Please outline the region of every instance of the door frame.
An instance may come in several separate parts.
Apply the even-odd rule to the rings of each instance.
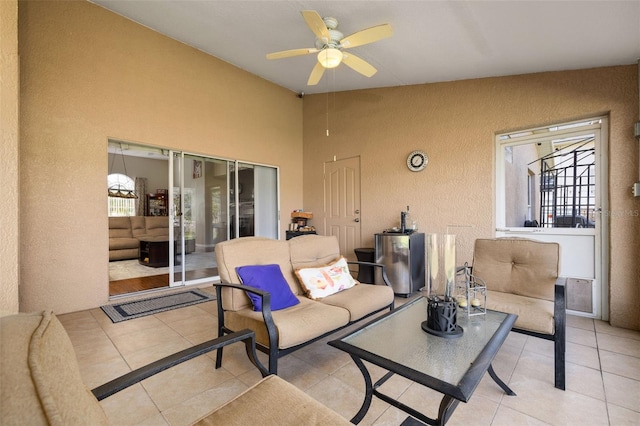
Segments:
[[[594,276],[595,284],[592,289],[593,303],[592,313],[586,315],[592,317],[606,321],[609,317],[609,225],[608,184],[609,180],[608,159],[608,116],[596,116],[596,117],[572,121],[555,125],[528,129],[516,132],[506,132],[495,135],[495,237],[502,236],[506,234],[513,234],[525,237],[548,240],[554,235],[568,235],[572,232],[580,234],[591,234],[587,229],[568,231],[567,229],[543,228],[508,227],[505,222],[506,216],[505,188],[504,147],[534,143],[539,140],[588,133],[595,133],[596,189],[596,212],[599,216],[596,225],[594,236],[594,251],[595,255],[594,266],[595,272]],[[578,126],[578,124],[592,121],[594,124]],[[581,315],[585,314],[581,312],[570,311],[572,314]],[[504,139],[504,135],[511,135],[510,139]],[[557,129],[550,132],[551,127]]]

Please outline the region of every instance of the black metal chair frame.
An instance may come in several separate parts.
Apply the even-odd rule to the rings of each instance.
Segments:
[[[518,328],[512,328],[512,330],[519,333],[553,341],[554,343],[554,386],[559,389],[564,390],[566,382],[565,373],[566,332],[566,277],[558,277],[554,287],[554,334],[540,333]]]
[[[278,359],[334,333],[386,309],[394,310],[394,302],[359,319],[298,345],[284,349],[279,349],[279,337],[277,328],[273,319],[270,300],[270,293],[253,287],[237,284],[220,282],[213,284],[216,288],[218,321],[218,337],[223,336],[234,331],[225,326],[224,315],[224,310],[222,307],[222,287],[234,288],[260,296],[262,300],[262,314],[264,322],[269,338],[269,342],[268,347],[256,341],[256,348],[260,351],[268,355],[268,374],[277,374],[277,365]],[[392,287],[387,277],[385,265],[373,262],[355,261],[349,261],[348,264],[352,264],[360,266],[369,266],[381,268],[384,285]],[[216,368],[220,368],[222,364],[223,347],[217,348]],[[376,285],[374,284],[360,283],[363,285]]]
[[[91,391],[99,401],[104,399],[141,381],[163,371],[189,360],[212,351],[218,350],[227,345],[239,342],[244,342],[247,355],[252,363],[258,368],[262,376],[265,377],[269,374],[267,370],[259,361],[256,353],[255,334],[252,330],[244,329],[207,341],[163,358],[150,364],[134,370],[93,389]]]

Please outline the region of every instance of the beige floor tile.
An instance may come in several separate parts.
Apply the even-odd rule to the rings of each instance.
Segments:
[[[595,335],[595,331],[585,330],[580,328],[568,327],[566,329],[566,341],[587,346],[593,347],[597,347]]]
[[[166,324],[161,321],[153,315],[124,321],[117,323],[112,323],[110,319],[107,322],[101,323],[101,325],[106,334],[113,338],[144,331],[159,327],[166,327]]]
[[[347,419],[351,419],[359,410],[364,400],[364,393],[355,390],[350,386],[338,379],[330,376],[319,382],[306,391],[307,394],[335,411],[339,414]],[[378,400],[374,400],[363,422],[365,424],[369,423],[379,416],[387,407],[387,405]]]
[[[142,382],[144,387],[162,412],[207,390],[214,388],[220,384],[234,377],[223,368],[219,369],[215,369],[215,364],[210,358],[202,356],[194,359],[164,371]]]
[[[173,322],[187,319],[204,315],[206,316],[210,316],[212,315],[200,307],[204,304],[197,304],[177,309],[173,309],[153,315],[160,320],[168,324]]]
[[[160,413],[156,406],[140,384],[136,384],[100,402],[109,420],[110,424],[115,425],[134,425],[142,423],[151,418],[156,418]]]
[[[233,375],[237,376],[253,370],[258,371],[257,367],[252,364],[246,353],[246,346],[242,343],[238,342],[224,347],[222,361],[222,367]],[[265,369],[268,369],[267,360],[268,358],[262,354],[258,354],[259,359]],[[217,350],[207,355],[215,362]]]
[[[119,351],[124,354],[127,354],[165,343],[181,337],[181,335],[162,322],[159,322],[159,325],[134,331],[124,334],[111,335],[112,340]]]
[[[518,389],[516,398],[503,398],[501,405],[512,409],[550,424],[559,425],[604,425],[608,424],[605,402],[570,390],[562,391],[554,388],[551,383],[527,376],[519,374],[517,369],[510,384],[513,388]]]
[[[106,383],[122,375],[127,373],[131,370],[125,360],[120,357],[115,357],[102,361],[83,365],[79,365],[82,378],[86,386],[91,389]]]
[[[596,348],[588,346],[567,342],[566,347],[565,358],[568,363],[572,363],[600,370],[600,363],[598,351]]]
[[[630,339],[630,338],[607,334],[601,334],[598,338],[598,345],[599,349],[640,358],[640,340]]]
[[[524,347],[523,352],[530,352],[545,356],[550,358],[554,358],[554,342],[549,340],[544,339],[530,336],[528,336],[527,340]]]
[[[591,331],[595,331],[594,319],[575,315],[566,315],[566,323],[567,327],[581,328],[582,329]]]
[[[640,381],[635,380],[604,372],[602,372],[607,399],[607,403],[612,404],[638,412],[640,412]]]
[[[125,353],[122,355],[132,369],[136,369],[173,354],[193,346],[193,344],[186,339],[180,336],[175,336],[174,338],[168,339],[160,344],[153,346],[149,346],[134,352]]]
[[[494,418],[491,424],[493,426],[512,426],[516,425],[521,426],[543,426],[549,424],[540,420],[502,405],[498,409]]]
[[[624,329],[616,327],[612,327],[609,323],[602,321],[597,320],[594,322],[597,333],[600,333],[614,335],[616,336],[630,338],[628,339],[640,340],[640,331]]]
[[[608,406],[608,411],[610,420],[610,424],[616,426],[635,426],[640,425],[640,412],[638,411],[630,410],[610,403]]]
[[[524,334],[511,331],[503,344],[503,346],[513,346],[520,349],[523,349],[525,344],[529,337]]]
[[[397,408],[391,406],[383,412],[380,416],[371,423],[374,426],[396,426],[401,424],[408,416],[408,414]],[[363,422],[359,424],[370,424]]]
[[[278,375],[285,380],[293,384],[300,389],[305,391],[315,385],[319,382],[327,378],[328,375],[324,373],[321,369],[314,368],[308,363],[293,355],[289,355],[280,359],[278,363]]]
[[[170,327],[181,335],[191,335],[202,332],[214,332],[217,336],[217,319],[206,313],[201,315],[197,315],[173,321],[167,324]]]
[[[640,358],[629,356],[607,351],[601,350],[600,355],[602,367],[602,371],[615,374],[621,376],[640,381]]]
[[[600,370],[586,367],[579,365],[570,363],[566,363],[566,389],[580,393],[603,401],[605,400],[605,395],[602,377]]]

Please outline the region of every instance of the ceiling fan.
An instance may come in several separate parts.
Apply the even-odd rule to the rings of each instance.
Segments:
[[[378,70],[367,62],[356,56],[343,50],[375,42],[391,36],[393,32],[391,25],[383,24],[365,29],[344,37],[342,33],[336,29],[338,25],[337,19],[330,17],[323,18],[315,11],[309,10],[301,12],[307,24],[316,37],[315,47],[289,50],[266,54],[267,59],[278,59],[309,54],[318,53],[317,57],[318,61],[310,74],[307,85],[316,85],[320,80],[326,68],[334,68],[343,63],[365,76],[372,77]]]

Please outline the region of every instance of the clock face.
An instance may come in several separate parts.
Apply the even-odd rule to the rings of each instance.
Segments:
[[[409,154],[407,161],[407,165],[410,170],[415,172],[423,170],[425,168],[428,161],[427,155],[423,151],[417,150]]]

